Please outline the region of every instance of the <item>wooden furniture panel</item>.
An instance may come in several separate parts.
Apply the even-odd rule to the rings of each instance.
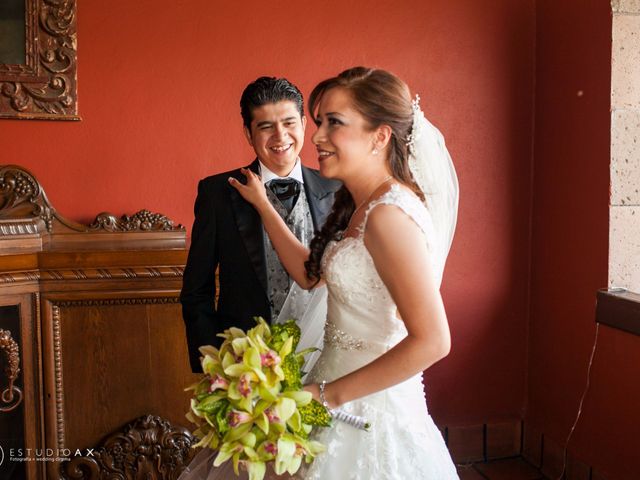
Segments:
[[[184,416],[190,407],[190,399],[192,392],[184,392],[185,388],[198,380],[201,375],[192,373],[190,368],[180,304],[176,303],[166,307],[161,314],[155,315],[153,326],[149,332],[149,342],[154,347],[150,349],[150,370],[153,381],[153,411],[171,421],[174,425],[193,426]],[[177,323],[175,319],[181,319]]]
[[[59,322],[59,327],[52,326],[53,331],[59,328],[62,348],[59,373],[63,379],[65,444],[79,448],[96,446],[107,432],[112,432],[131,420],[148,413],[159,415],[179,425],[186,423],[184,416],[188,406],[189,395],[182,390],[190,381],[185,344],[181,341],[184,335],[181,322],[175,322],[182,317],[175,298],[167,298],[174,303],[151,303],[165,298],[143,297],[129,300],[132,304],[110,305],[111,299],[99,299],[52,302],[52,322]]]
[[[10,333],[12,339],[18,344],[19,372],[15,385],[21,392],[21,400],[17,395],[9,402],[0,399],[0,443],[6,451],[13,449],[24,449],[38,444],[42,441],[40,425],[42,421],[41,408],[42,399],[37,395],[38,390],[30,387],[39,385],[40,379],[38,372],[39,356],[38,343],[29,340],[38,338],[39,332],[33,320],[36,309],[37,295],[33,295],[28,294],[0,296],[0,328]],[[21,475],[26,475],[30,478],[35,478],[43,472],[42,466],[31,462],[14,462],[4,461],[0,467],[0,478],[11,475],[19,479]],[[0,378],[0,389],[4,395],[7,390],[7,378],[3,374]],[[7,357],[0,360],[3,370],[7,363]]]
[[[0,315],[0,329],[13,329],[21,351],[19,379],[16,383],[24,392],[24,399],[12,418],[12,425],[22,425],[23,434],[16,433],[16,441],[26,449],[49,449],[57,456],[68,456],[68,461],[23,461],[27,479],[98,478],[107,471],[119,472],[125,478],[175,478],[193,452],[188,449],[194,439],[185,428],[189,395],[183,389],[196,380],[189,367],[180,306],[178,300],[186,258],[185,231],[161,215],[142,210],[131,217],[100,214],[91,225],[77,224],[61,216],[52,206],[32,173],[15,166],[0,167],[0,305],[9,309],[0,311],[19,312],[19,318]],[[140,467],[128,463],[115,464],[112,453],[115,443],[123,441],[127,449],[135,445],[141,450],[129,452]],[[84,453],[101,446],[96,457]],[[157,458],[153,452],[164,452]],[[7,382],[1,379],[0,388]]]

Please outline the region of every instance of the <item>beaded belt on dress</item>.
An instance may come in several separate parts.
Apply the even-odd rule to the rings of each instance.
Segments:
[[[347,350],[364,350],[370,346],[366,341],[359,339],[340,329],[331,321],[327,321],[325,325],[324,340],[324,344],[338,349]]]

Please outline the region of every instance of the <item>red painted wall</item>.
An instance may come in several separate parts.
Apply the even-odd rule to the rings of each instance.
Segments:
[[[545,434],[547,440],[563,446],[577,412],[579,401],[585,386],[587,366],[595,334],[595,291],[607,286],[609,213],[611,12],[609,0],[572,1],[538,0],[536,4],[537,24],[534,189],[529,377],[527,423]],[[640,465],[637,461],[640,414],[640,387],[637,370],[640,360],[640,338],[601,326],[589,392],[580,422],[569,447],[573,456],[592,466],[610,480],[640,478]]]
[[[306,93],[321,79],[358,64],[384,67],[400,75],[422,97],[424,110],[445,134],[461,180],[461,208],[458,228],[443,287],[453,335],[453,353],[427,374],[429,400],[436,420],[449,423],[474,423],[497,417],[521,416],[525,395],[526,333],[530,199],[530,169],[533,97],[534,1],[410,0],[372,2],[364,0],[305,3],[246,1],[242,2],[115,0],[107,2],[78,2],[78,71],[80,123],[0,120],[0,163],[17,163],[34,171],[59,211],[70,218],[87,221],[104,209],[120,215],[148,207],[190,227],[197,179],[250,162],[252,155],[242,136],[238,102],[243,86],[263,73],[289,77]],[[309,140],[302,154],[307,164],[315,165]]]

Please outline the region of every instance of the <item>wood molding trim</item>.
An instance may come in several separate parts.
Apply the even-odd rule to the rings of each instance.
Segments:
[[[182,278],[184,271],[184,267],[174,266],[167,267],[130,267],[82,269],[50,270],[38,270],[7,272],[0,273],[0,284],[12,284],[38,281],[43,282],[49,281],[90,280],[121,279],[174,278]]]
[[[596,322],[631,333],[636,335],[640,335],[640,294],[635,293],[622,289],[614,289],[608,290],[604,289],[597,292]]]
[[[65,448],[64,400],[63,381],[63,377],[62,342],[60,309],[58,305],[52,304],[51,309],[52,315],[53,363],[54,367],[56,408],[56,422],[57,442],[58,448]]]

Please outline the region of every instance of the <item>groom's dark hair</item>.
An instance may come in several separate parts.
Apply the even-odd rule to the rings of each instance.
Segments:
[[[275,103],[282,101],[290,101],[294,102],[302,118],[304,111],[303,98],[299,89],[287,79],[263,76],[248,85],[243,92],[240,101],[241,114],[243,119],[244,126],[251,132],[252,113],[254,109],[266,104]]]

